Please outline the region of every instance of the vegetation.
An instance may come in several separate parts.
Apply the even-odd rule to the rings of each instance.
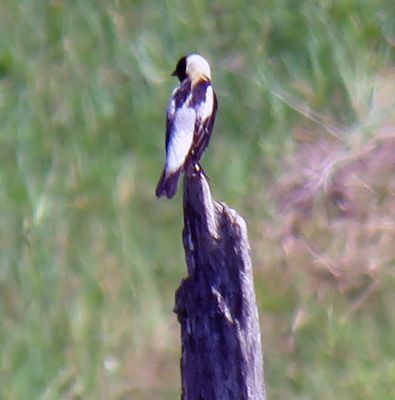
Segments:
[[[395,187],[394,152],[376,149],[394,149],[394,81],[395,3],[389,0],[290,1],[283,0],[260,2],[216,1],[41,0],[3,0],[0,6],[0,209],[0,297],[1,399],[173,399],[179,397],[179,342],[177,321],[172,313],[174,292],[185,272],[181,239],[182,222],[180,193],[173,201],[157,201],[153,192],[163,164],[164,112],[168,97],[176,83],[169,75],[179,56],[196,51],[210,59],[220,107],[212,142],[203,161],[216,198],[238,209],[248,222],[264,341],[266,382],[270,399],[392,399],[395,379],[394,199]]]

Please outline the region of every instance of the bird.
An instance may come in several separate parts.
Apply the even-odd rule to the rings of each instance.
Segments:
[[[155,192],[157,197],[164,197],[171,198],[176,194],[179,184],[180,176],[191,162],[200,168],[199,162],[210,141],[218,107],[218,100],[212,85],[210,67],[205,58],[197,54],[190,54],[179,59],[174,70],[171,75],[177,77],[180,83],[173,91],[167,106],[166,117],[166,137],[165,144],[166,162]]]

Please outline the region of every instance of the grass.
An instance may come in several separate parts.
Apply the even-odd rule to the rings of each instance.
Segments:
[[[125,1],[57,0],[36,2],[4,0],[0,6],[0,202],[2,213],[0,221],[0,346],[2,353],[0,372],[0,399],[175,399],[179,394],[178,329],[172,310],[175,289],[185,273],[180,233],[182,229],[180,195],[171,202],[155,200],[153,192],[163,164],[164,110],[175,81],[168,76],[177,58],[195,50],[210,58],[220,106],[214,137],[204,161],[216,198],[236,207],[248,222],[253,251],[255,275],[265,346],[266,378],[270,399],[333,399],[390,399],[395,379],[393,335],[395,331],[394,306],[394,254],[389,245],[374,250],[386,260],[364,252],[368,245],[359,248],[361,262],[374,256],[379,272],[349,291],[311,271],[316,259],[285,240],[288,219],[298,205],[287,185],[304,184],[309,163],[299,162],[305,144],[313,147],[323,139],[338,146],[331,159],[358,157],[368,142],[385,132],[393,133],[394,117],[391,89],[394,63],[395,9],[390,0],[363,1],[351,0],[314,2],[270,1],[247,4],[240,2]],[[308,244],[322,244],[322,256],[334,261],[348,253],[333,241],[337,220],[326,214],[327,191],[319,190],[311,193],[315,206],[310,217],[299,222]],[[393,224],[393,192],[387,191],[379,216]],[[353,312],[353,305],[377,279],[380,283]],[[289,197],[287,213],[276,207]],[[363,204],[373,219],[377,208]],[[393,183],[394,170],[389,167],[385,176]]]

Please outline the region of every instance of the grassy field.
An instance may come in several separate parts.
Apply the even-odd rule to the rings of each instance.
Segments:
[[[248,223],[264,341],[266,385],[270,399],[393,399],[395,383],[395,161],[395,3],[390,0],[289,1],[211,1],[41,0],[2,1],[0,5],[0,350],[0,400],[31,399],[174,399],[179,397],[179,339],[177,322],[172,312],[174,292],[185,272],[181,240],[182,220],[180,193],[171,201],[159,201],[153,196],[164,158],[164,112],[169,94],[177,82],[169,76],[179,56],[196,51],[209,58],[220,106],[212,142],[203,161],[216,198],[236,208]]]

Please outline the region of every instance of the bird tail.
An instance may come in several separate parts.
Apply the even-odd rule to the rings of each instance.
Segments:
[[[182,172],[182,166],[179,169],[172,173],[168,173],[165,168],[163,172],[156,188],[156,196],[159,197],[165,196],[168,198],[172,198],[177,191],[179,184],[179,179]]]

